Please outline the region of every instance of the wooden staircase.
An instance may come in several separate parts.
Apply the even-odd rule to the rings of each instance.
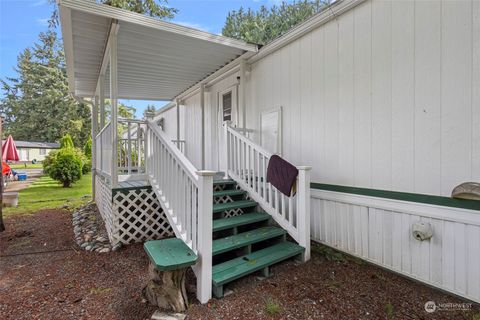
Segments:
[[[294,243],[287,240],[287,232],[283,229],[273,225],[270,215],[260,211],[257,202],[250,200],[246,191],[240,190],[235,181],[218,179],[213,182],[213,242],[212,246],[213,264],[212,276],[213,288],[213,294],[218,298],[223,296],[224,285],[249,274],[259,271],[265,276],[269,276],[269,266],[293,257],[302,255],[306,249]]]

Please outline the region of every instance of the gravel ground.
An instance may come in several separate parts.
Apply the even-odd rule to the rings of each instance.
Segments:
[[[45,210],[32,215],[11,216],[6,219],[7,231],[0,234],[0,319],[148,319],[156,309],[143,302],[141,291],[147,280],[146,269],[148,262],[141,245],[131,245],[112,253],[102,254],[80,250],[74,241],[70,213],[59,210]],[[480,320],[480,308],[476,305],[467,305],[467,310],[438,310],[430,314],[423,307],[428,300],[438,303],[464,303],[468,302],[357,260],[342,256],[323,247],[315,246],[310,263],[298,265],[294,260],[272,267],[272,276],[262,280],[253,275],[226,287],[234,292],[220,300],[212,299],[208,305],[199,305],[191,292],[191,305],[187,315],[189,319],[465,319]],[[194,285],[194,279],[190,273],[188,289]]]

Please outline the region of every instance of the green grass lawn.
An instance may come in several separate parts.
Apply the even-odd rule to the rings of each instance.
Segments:
[[[81,180],[73,184],[71,188],[64,188],[57,182],[46,176],[44,176],[36,180],[28,187],[19,192],[19,203],[17,208],[12,207],[4,208],[3,212],[5,216],[22,213],[32,213],[37,210],[44,209],[58,208],[64,205],[74,208],[79,206],[91,200],[91,184],[92,174],[90,173],[82,176]],[[90,196],[87,199],[82,197],[86,195]]]
[[[38,163],[34,164],[31,163],[27,163],[25,167],[25,164],[11,164],[10,166],[11,168],[16,170],[27,169],[42,169],[43,167],[42,163]]]

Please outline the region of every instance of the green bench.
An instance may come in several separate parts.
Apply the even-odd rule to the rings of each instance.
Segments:
[[[185,288],[185,274],[188,267],[194,265],[197,261],[197,256],[181,239],[173,238],[168,239],[151,241],[145,242],[144,248],[150,260],[149,267],[149,281],[144,290],[144,294],[147,300],[153,305],[166,309],[171,309],[175,312],[180,312],[185,311],[188,305],[188,301]]]

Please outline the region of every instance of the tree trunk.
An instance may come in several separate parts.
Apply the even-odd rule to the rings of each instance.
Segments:
[[[176,312],[182,312],[186,310],[188,306],[188,300],[185,288],[185,280],[186,268],[181,268],[176,270],[162,271],[156,269],[150,261],[148,269],[149,281],[143,292],[145,297],[150,304],[155,305],[161,308],[169,310],[170,309]]]

